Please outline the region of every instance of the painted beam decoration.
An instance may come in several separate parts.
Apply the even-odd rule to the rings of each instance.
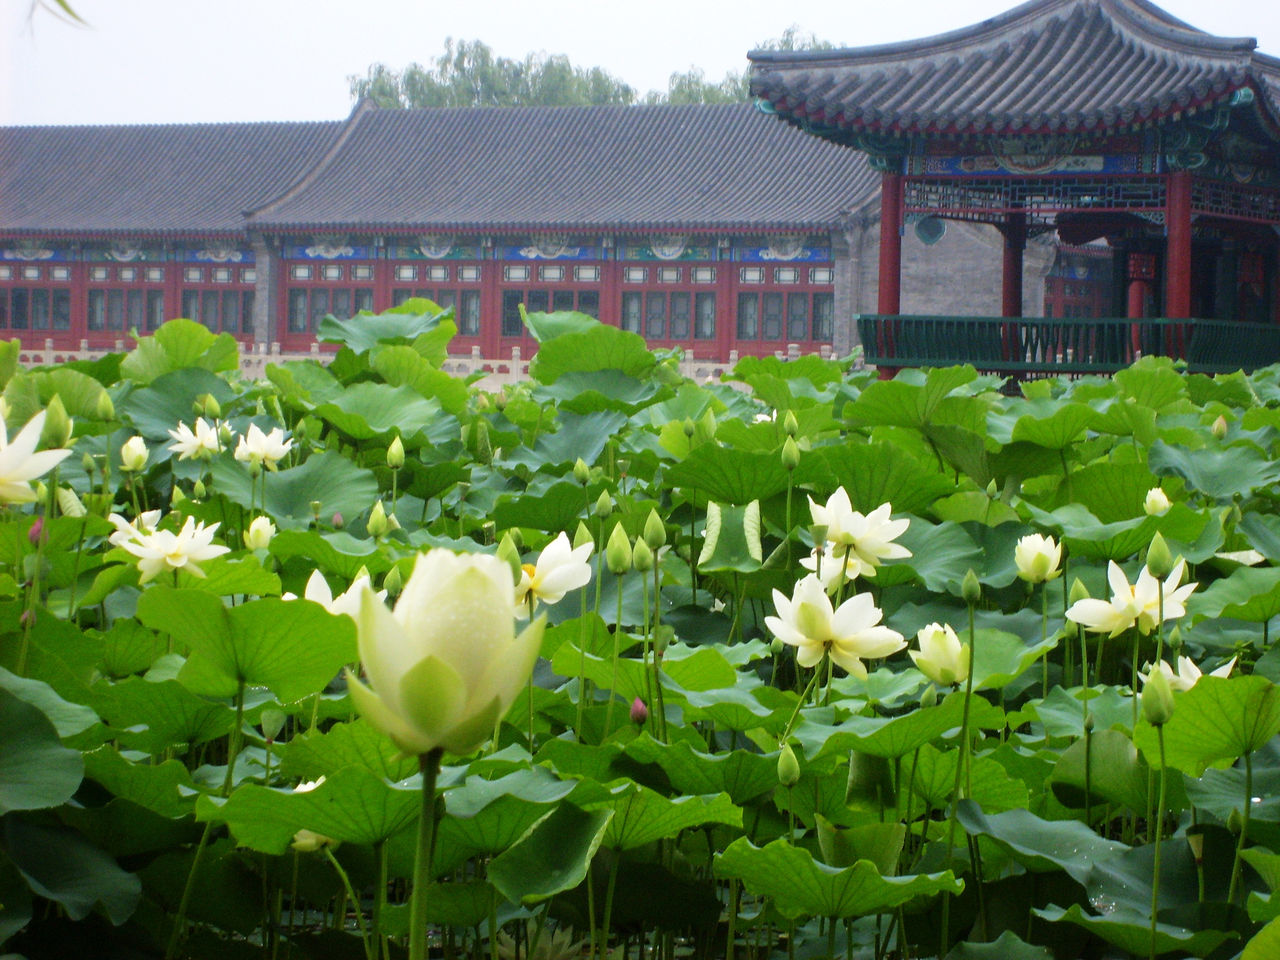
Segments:
[[[918,139],[907,159],[907,174],[912,175],[999,175],[1026,176],[1095,174],[1101,175],[1150,174],[1160,169],[1159,137],[1154,130],[1142,133],[1116,137],[1096,138],[1073,135],[990,137],[962,141]]]

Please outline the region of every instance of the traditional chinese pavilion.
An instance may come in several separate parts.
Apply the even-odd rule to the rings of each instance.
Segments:
[[[965,29],[917,41],[832,51],[752,53],[751,88],[763,109],[822,139],[861,151],[881,176],[877,316],[863,317],[860,326],[870,359],[889,364],[972,360],[993,369],[1013,371],[1058,362],[1092,370],[1120,366],[1141,352],[1166,352],[1210,364],[1236,348],[1244,366],[1280,360],[1280,286],[1277,282],[1280,220],[1280,60],[1257,52],[1255,39],[1214,37],[1176,19],[1145,0],[1034,0]],[[983,321],[901,316],[902,238],[908,223],[924,230],[946,220],[988,224],[1002,235],[1002,316]],[[1010,321],[1023,316],[1022,271],[1027,239],[1052,231],[1072,248],[1110,251],[1114,278],[1108,321]],[[1071,294],[1071,270],[1059,286]]]

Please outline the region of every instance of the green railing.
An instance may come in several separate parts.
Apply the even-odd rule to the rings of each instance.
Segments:
[[[855,318],[867,363],[885,367],[914,367],[971,364],[982,372],[1029,376],[1117,372],[1144,355],[1163,355],[1186,361],[1190,371],[1206,373],[1248,371],[1280,361],[1280,326],[1239,321],[1100,318],[1022,318],[862,315]]]

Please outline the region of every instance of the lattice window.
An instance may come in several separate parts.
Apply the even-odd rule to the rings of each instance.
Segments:
[[[1232,184],[1212,180],[1194,179],[1192,183],[1192,206],[1194,210],[1228,218],[1268,223],[1280,222],[1280,192],[1252,186]]]
[[[1087,210],[1103,212],[1151,210],[1165,207],[1164,181],[1158,177],[1131,177],[1112,179],[1096,179],[1061,177],[1018,180],[993,177],[969,178],[909,178],[905,184],[905,207],[908,214],[926,213],[955,219],[995,222],[1008,213],[1023,213],[1031,220],[1049,222],[1058,211]]]

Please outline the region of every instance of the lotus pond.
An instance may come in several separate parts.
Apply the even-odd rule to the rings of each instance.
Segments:
[[[235,340],[178,319],[124,353],[53,368],[20,369],[16,342],[0,348],[6,442],[0,465],[0,952],[21,957],[365,958],[943,958],[1280,957],[1280,659],[1272,629],[1280,607],[1280,370],[1206,377],[1150,357],[1112,377],[1006,383],[964,367],[902,372],[890,381],[819,358],[741,360],[727,383],[693,383],[637,336],[567,313],[526,318],[540,345],[527,382],[492,393],[443,373],[452,316],[415,300],[385,315],[322,323],[321,338],[342,345],[329,363],[285,362],[259,381],[241,379]]]

